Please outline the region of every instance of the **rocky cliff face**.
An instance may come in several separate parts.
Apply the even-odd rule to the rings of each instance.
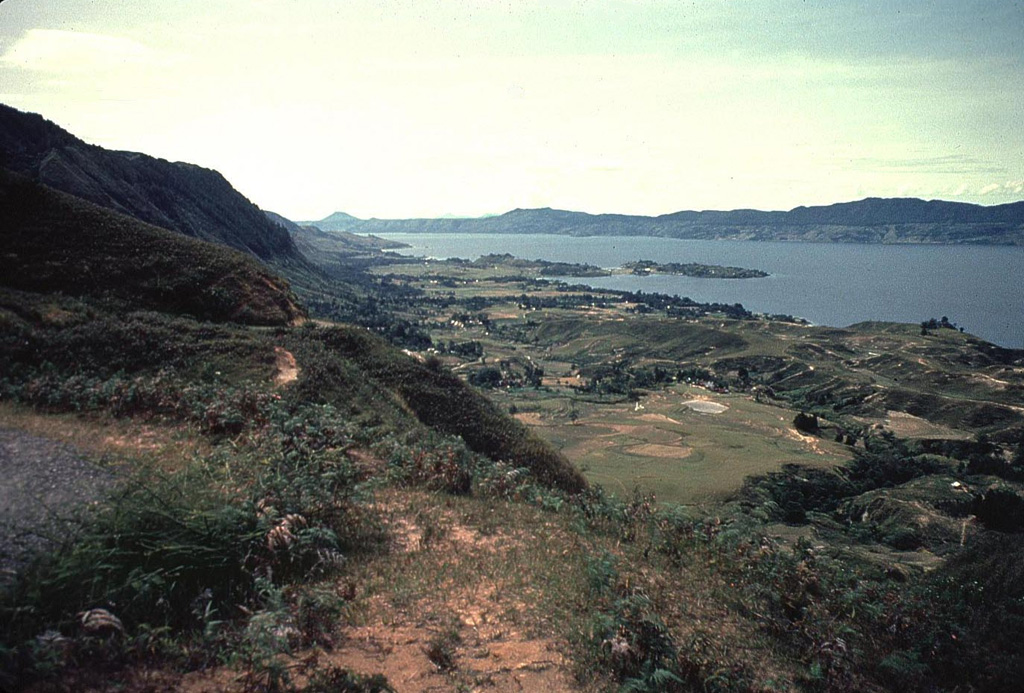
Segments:
[[[287,230],[267,218],[259,208],[234,189],[220,173],[187,163],[171,162],[142,154],[109,150],[86,143],[41,116],[0,105],[0,165],[53,188],[138,219],[185,235],[230,246],[278,266],[304,262]]]

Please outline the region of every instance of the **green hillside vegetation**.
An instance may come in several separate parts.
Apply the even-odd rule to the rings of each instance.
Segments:
[[[109,211],[0,170],[0,233],[4,249],[0,261],[5,286],[34,292],[57,292],[72,296],[87,296],[127,306],[191,315],[202,319],[268,325],[287,325],[304,317],[287,283],[246,254],[188,238]]]
[[[762,278],[769,275],[759,270],[694,263],[658,263],[648,260],[643,260],[627,263],[618,268],[606,269],[587,264],[555,262],[538,259],[526,260],[505,254],[488,254],[471,261],[461,261],[467,266],[473,268],[484,268],[491,271],[498,270],[507,270],[509,276],[521,276],[525,278],[533,278],[538,276],[559,277],[596,277],[627,273],[640,275],[659,274],[674,274],[694,277],[739,279]],[[458,259],[449,259],[448,264],[460,264]]]
[[[763,271],[729,266],[708,265],[700,263],[659,263],[649,260],[641,260],[634,262],[626,263],[621,269],[637,275],[662,274],[671,274],[697,277],[723,279],[742,279],[763,278],[769,275]]]
[[[187,668],[242,656],[254,682],[275,676],[277,650],[248,639],[260,620],[238,619],[239,607],[265,615],[288,584],[313,599],[301,585],[317,576],[336,575],[345,561],[382,552],[387,546],[369,490],[384,482],[454,494],[543,494],[551,483],[577,493],[587,485],[562,458],[454,376],[409,357],[362,328],[342,326],[263,329],[148,311],[108,312],[106,301],[1,289],[0,399],[52,415],[73,412],[92,420],[126,420],[168,431],[209,452],[163,470],[132,454],[115,466],[123,481],[108,505],[100,507],[79,531],[58,543],[3,589],[3,687],[57,674],[73,677],[84,687],[93,677],[160,653],[159,661]],[[62,641],[74,650],[71,660],[37,649],[32,639],[48,628],[75,634],[76,613],[101,606],[113,610],[134,639],[103,642],[88,636]],[[285,389],[273,384],[283,349],[301,364],[298,378]],[[312,616],[325,619],[344,604],[335,598]],[[289,521],[280,546],[268,542],[273,529]],[[196,595],[209,594],[198,617],[194,610]],[[289,606],[275,602],[283,620]]]
[[[423,337],[410,324],[395,319],[391,311],[396,298],[391,292],[368,281],[360,263],[373,262],[390,243],[352,235],[334,235],[303,228],[278,215],[268,215],[234,189],[220,173],[187,163],[166,161],[140,153],[108,150],[85,142],[42,117],[0,104],[0,164],[7,170],[112,211],[181,235],[233,248],[266,263],[287,280],[312,316],[361,324],[406,345],[416,345]],[[156,282],[172,281],[170,271],[154,276]],[[151,293],[163,291],[160,284]],[[224,281],[233,281],[229,273]]]

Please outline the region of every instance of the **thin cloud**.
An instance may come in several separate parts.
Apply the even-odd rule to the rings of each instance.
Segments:
[[[858,167],[878,171],[895,171],[907,173],[913,172],[920,173],[986,173],[991,174],[1006,173],[1005,168],[994,164],[984,159],[968,155],[955,154],[941,156],[893,158],[869,157],[853,159],[851,163]]]
[[[0,63],[13,67],[39,72],[81,73],[165,61],[158,54],[143,44],[131,39],[111,35],[44,29],[30,29],[0,57]]]
[[[1019,180],[1011,180],[1004,183],[991,183],[983,187],[978,191],[977,195],[990,195],[994,193],[1001,195],[1009,195],[1013,194],[1018,195],[1024,192],[1024,179]]]

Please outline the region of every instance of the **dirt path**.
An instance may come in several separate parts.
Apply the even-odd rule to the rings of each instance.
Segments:
[[[275,364],[277,371],[274,378],[274,384],[280,387],[289,384],[297,379],[299,371],[295,357],[292,353],[280,347],[275,347],[275,351],[276,359]]]
[[[69,524],[77,514],[99,499],[114,480],[113,475],[83,458],[70,446],[13,429],[0,428],[0,511],[0,569],[6,577],[18,565],[28,552],[45,548],[51,542],[65,537],[71,530]]]
[[[350,586],[354,599],[348,606],[355,617],[332,634],[332,647],[299,653],[295,661],[308,663],[305,674],[331,666],[364,674],[383,673],[397,693],[454,693],[460,691],[485,691],[489,693],[520,693],[524,691],[571,693],[579,691],[564,652],[564,644],[530,615],[536,581],[522,576],[522,570],[542,570],[559,565],[563,550],[551,546],[569,547],[571,539],[553,527],[545,527],[548,537],[559,537],[544,548],[535,546],[536,524],[527,532],[514,522],[488,520],[490,513],[458,502],[447,508],[440,506],[436,497],[424,493],[383,491],[376,507],[392,540],[392,553],[376,560],[366,573],[356,569],[339,583]],[[222,667],[199,673],[192,673],[166,685],[166,689],[184,693],[217,693],[240,690],[237,671]],[[535,564],[537,555],[547,552],[559,557],[554,563]],[[486,530],[467,520],[485,523]]]

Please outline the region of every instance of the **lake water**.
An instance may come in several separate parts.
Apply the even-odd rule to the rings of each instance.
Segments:
[[[659,275],[647,277],[626,275],[568,280],[601,288],[674,294],[703,302],[740,303],[753,312],[791,314],[821,325],[842,326],[868,320],[918,323],[929,318],[946,316],[972,333],[997,344],[1015,348],[1024,348],[1024,247],[833,244],[829,243],[707,241],[636,237],[572,237],[548,235],[420,234],[387,234],[388,238],[410,244],[401,254],[438,258],[457,257],[472,259],[488,253],[509,253],[520,258],[583,263],[615,268],[625,262],[646,259],[661,262],[692,262],[760,269],[772,275],[764,279],[722,280]]]

